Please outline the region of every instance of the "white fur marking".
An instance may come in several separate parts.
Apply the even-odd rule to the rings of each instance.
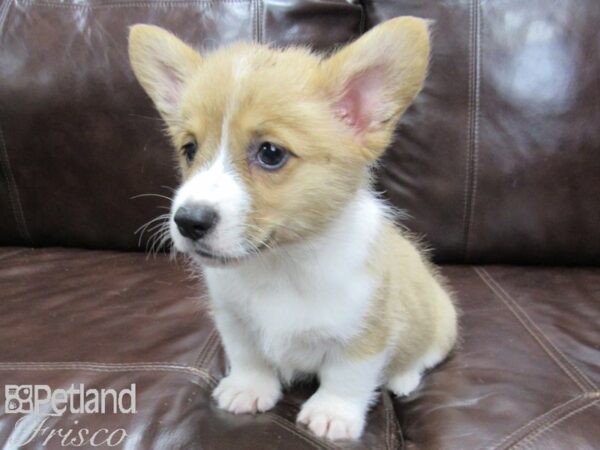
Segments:
[[[319,372],[321,385],[319,389],[303,406],[298,417],[298,422],[305,424],[316,435],[334,440],[341,439],[357,439],[362,433],[368,408],[374,398],[375,390],[381,382],[380,378],[388,357],[386,351],[362,361],[353,361],[342,358],[335,358],[326,362]]]
[[[349,341],[360,328],[376,286],[364,265],[373,240],[378,234],[383,214],[381,204],[368,193],[361,193],[324,235],[281,250],[275,249],[231,267],[204,267],[204,272],[217,315],[225,314],[231,317],[232,327],[245,329],[249,338],[260,350],[268,362],[278,368],[284,377],[288,378],[299,372],[316,372],[329,352]],[[228,329],[220,330],[222,334],[229,333]]]
[[[208,164],[193,175],[178,189],[172,205],[172,214],[170,222],[171,236],[177,251],[193,253],[193,243],[180,234],[173,219],[175,212],[182,206],[192,207],[199,204],[207,204],[213,206],[219,214],[219,220],[214,230],[203,239],[202,243],[213,251],[226,256],[238,256],[245,253],[245,223],[251,202],[250,197],[229,160],[228,143],[228,127],[229,121],[226,116],[223,121],[221,141],[217,154],[212,163]]]
[[[223,378],[212,394],[220,408],[237,414],[263,412],[273,408],[281,396],[281,391],[279,382],[276,377],[263,376],[257,371],[247,373],[232,375]]]

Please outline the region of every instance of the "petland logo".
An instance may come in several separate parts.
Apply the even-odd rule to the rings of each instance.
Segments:
[[[59,416],[67,412],[74,414],[88,414],[95,413],[104,414],[108,412],[126,414],[136,413],[136,385],[132,384],[130,388],[124,389],[119,392],[113,389],[86,389],[84,384],[73,385],[68,389],[52,389],[47,385],[5,385],[5,413],[16,413],[28,414],[32,413],[55,416]],[[106,407],[110,400],[110,406]]]
[[[79,420],[70,421],[75,426],[64,428],[54,428],[50,425],[53,417],[59,417],[65,414],[136,414],[136,385],[132,384],[127,388],[118,391],[114,389],[89,389],[84,384],[72,385],[67,389],[53,389],[46,385],[5,385],[5,414],[24,414],[17,421],[10,440],[16,449],[39,439],[44,447],[51,442],[70,447],[114,447],[121,444],[128,436],[126,431],[122,428],[111,431],[106,428],[92,429],[78,426]]]

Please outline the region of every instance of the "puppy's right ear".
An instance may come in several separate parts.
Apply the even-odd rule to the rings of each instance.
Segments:
[[[195,73],[200,66],[202,61],[200,54],[170,33],[163,29],[155,26],[139,24],[131,27],[129,35],[129,59],[135,75],[139,82],[150,97],[164,120],[168,123],[176,119],[181,104],[182,96],[186,81]]]

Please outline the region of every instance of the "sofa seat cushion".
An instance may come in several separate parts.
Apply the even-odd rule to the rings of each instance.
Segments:
[[[273,449],[336,448],[293,423],[300,406],[316,387],[310,384],[291,388],[273,411],[255,416],[234,416],[216,409],[209,394],[225,371],[224,356],[203,299],[206,293],[203,283],[165,255],[150,257],[137,253],[56,249],[0,248],[0,385],[47,386],[55,390],[83,384],[86,388],[122,390],[136,384],[136,413],[66,413],[52,417],[12,413],[7,401],[0,419],[0,441],[6,448],[32,439],[22,448],[64,448],[56,435],[44,442],[51,430],[97,431],[100,442],[111,433],[115,443],[123,432],[127,437],[115,448],[174,448]],[[600,401],[600,269],[447,266],[442,269],[456,292],[462,312],[462,344],[447,361],[427,375],[420,390],[407,398],[397,399],[383,393],[369,415],[367,430],[361,443],[341,445],[352,449],[504,448],[508,447],[591,448],[599,441]],[[47,435],[35,429],[43,421]]]
[[[462,312],[461,325],[461,344],[451,357],[426,377],[423,387],[408,398],[396,401],[396,407],[407,448],[440,449],[502,449],[506,448],[581,449],[597,448],[600,438],[600,339],[600,268],[482,267],[453,266],[442,268],[455,292]]]

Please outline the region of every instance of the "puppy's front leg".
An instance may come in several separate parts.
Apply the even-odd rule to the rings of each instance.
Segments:
[[[213,392],[213,396],[220,408],[237,414],[263,412],[273,408],[281,396],[281,385],[276,372],[265,362],[263,357],[256,351],[251,338],[244,330],[243,325],[228,313],[224,311],[216,311],[215,316],[215,321],[221,337],[230,366],[229,374],[222,380]]]
[[[362,433],[368,409],[375,396],[375,392],[381,381],[382,372],[386,359],[384,353],[375,356],[357,360],[341,357],[326,361],[319,372],[320,386],[316,393],[303,405],[298,417],[298,422],[307,425],[312,432],[319,436],[334,440],[341,439],[358,439]]]

